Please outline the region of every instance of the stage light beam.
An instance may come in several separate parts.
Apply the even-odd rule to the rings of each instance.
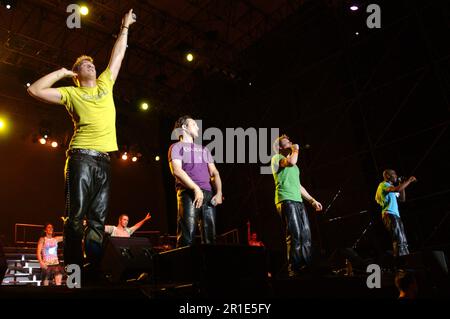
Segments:
[[[121,159],[122,157],[122,161],[123,159],[124,161],[128,159],[128,156],[126,152],[122,155]]]
[[[194,59],[194,55],[192,53],[188,53],[187,55],[186,53],[186,59],[188,62],[192,62]]]
[[[43,145],[45,145],[47,141],[46,139],[42,137],[42,138],[39,139],[39,143]]]
[[[142,102],[140,106],[141,110],[146,111],[149,109],[149,104],[145,102]]]
[[[52,147],[54,148],[58,147],[58,143],[55,141],[54,140],[51,144]]]
[[[155,156],[155,161],[160,161],[160,156]]]
[[[133,156],[132,159],[133,162],[135,162],[139,159],[135,156]]]

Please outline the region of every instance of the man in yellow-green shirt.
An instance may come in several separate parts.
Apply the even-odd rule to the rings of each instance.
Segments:
[[[30,95],[44,102],[64,105],[72,118],[74,125],[74,133],[67,151],[67,157],[65,169],[66,204],[66,214],[68,218],[65,223],[64,230],[64,264],[76,264],[82,267],[84,263],[82,242],[84,241],[84,249],[90,269],[97,269],[100,261],[104,231],[104,226],[107,213],[110,185],[110,157],[108,153],[118,150],[116,138],[115,119],[115,109],[113,97],[113,87],[118,74],[127,48],[128,32],[130,25],[137,21],[132,9],[123,17],[120,32],[113,48],[108,66],[104,72],[97,78],[95,66],[91,57],[83,55],[77,59],[71,71],[64,68],[53,72],[41,78],[31,85],[28,90]],[[77,86],[52,88],[53,83],[70,76]],[[83,220],[86,216],[87,228],[83,229]]]
[[[275,185],[275,205],[284,225],[285,231],[287,250],[288,272],[289,277],[295,277],[307,270],[311,265],[312,252],[311,233],[308,218],[303,201],[304,198],[317,212],[322,211],[322,207],[321,203],[314,199],[300,183],[300,172],[297,165],[299,149],[299,145],[292,143],[287,135],[282,135],[274,141],[273,147],[276,154],[272,157],[271,164]]]

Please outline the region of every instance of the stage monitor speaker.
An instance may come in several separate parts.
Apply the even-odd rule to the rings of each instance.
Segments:
[[[117,237],[108,237],[105,241],[105,245],[104,254],[101,263],[101,270],[107,279],[114,283],[127,280],[138,279],[140,275],[147,273],[150,277],[153,271],[154,259],[156,255],[148,238],[134,237],[129,238]]]
[[[443,251],[429,250],[425,250],[418,252],[414,253],[404,256],[402,256],[403,262],[407,268],[418,269],[422,269],[427,270],[433,273],[433,274],[445,277],[448,276],[448,267],[446,257]]]
[[[230,295],[243,294],[247,296],[265,292],[267,281],[267,265],[266,252],[264,247],[258,247],[242,245],[210,245],[203,244],[183,247],[158,254],[158,261],[155,268],[156,281],[160,283],[169,284],[194,284],[199,286],[201,290],[214,296],[225,295]]]
[[[3,281],[7,268],[7,263],[3,248],[3,244],[1,240],[0,241],[0,286]]]
[[[430,291],[435,288],[439,289],[439,293],[444,292],[442,293],[450,294],[450,280],[448,272],[448,262],[445,254],[443,251],[433,250],[425,250],[417,252],[408,255],[402,256],[402,261],[403,267],[414,271],[419,278],[419,289],[424,288]]]

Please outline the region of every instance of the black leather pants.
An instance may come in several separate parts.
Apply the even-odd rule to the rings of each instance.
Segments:
[[[83,265],[83,252],[82,241],[84,238],[84,251],[88,261],[94,267],[98,265],[101,257],[104,232],[104,227],[108,206],[110,186],[110,164],[109,157],[99,156],[95,156],[77,153],[69,153],[66,163],[65,170],[66,214],[68,218],[64,227],[64,261],[66,265],[73,264]],[[87,225],[83,228],[83,219],[87,218]]]
[[[177,224],[177,247],[180,247],[194,244],[194,241],[197,228],[198,226],[200,230],[201,242],[207,244],[214,244],[216,239],[215,222],[215,207],[210,202],[213,196],[211,192],[203,190],[204,197],[202,207],[200,208],[195,208],[193,203],[194,199],[194,192],[190,190],[179,190],[177,193],[178,211]]]
[[[382,217],[384,226],[388,231],[391,237],[393,246],[393,257],[396,258],[400,256],[408,255],[409,253],[408,246],[403,224],[400,217],[392,214],[384,213]]]
[[[277,210],[281,217],[286,229],[286,237],[288,264],[288,270],[289,274],[292,274],[311,264],[311,234],[308,217],[304,207],[303,203],[295,201],[286,200],[277,204]]]

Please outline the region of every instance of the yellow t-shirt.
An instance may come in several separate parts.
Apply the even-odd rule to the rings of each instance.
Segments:
[[[74,125],[74,132],[70,144],[69,149],[79,148],[96,150],[102,152],[110,152],[118,150],[116,137],[115,118],[116,114],[112,91],[113,91],[114,82],[111,78],[111,71],[108,67],[97,79],[97,85],[94,87],[62,87],[58,88],[61,95],[61,104],[65,105],[72,118]]]

